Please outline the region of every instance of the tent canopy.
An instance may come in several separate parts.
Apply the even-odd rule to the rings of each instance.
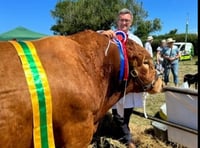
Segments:
[[[49,35],[38,33],[39,32],[35,32],[23,27],[18,27],[14,29],[1,34],[0,35],[0,41],[16,40],[33,40],[38,39]]]

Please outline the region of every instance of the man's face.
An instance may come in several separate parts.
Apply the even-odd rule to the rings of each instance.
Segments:
[[[166,46],[166,42],[162,42],[161,46],[164,47]]]
[[[168,46],[168,47],[172,48],[173,46],[173,42],[171,42],[167,44]]]
[[[121,30],[125,32],[129,32],[127,31],[129,30],[131,25],[132,25],[132,18],[130,14],[121,14],[118,16],[118,20],[117,25],[119,26],[117,26],[119,30]]]

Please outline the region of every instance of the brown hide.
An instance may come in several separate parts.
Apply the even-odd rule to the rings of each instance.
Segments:
[[[118,89],[118,76],[120,61],[117,47],[114,43],[109,44],[109,39],[106,37],[93,31],[85,31],[67,37],[61,36],[54,36],[32,41],[37,50],[38,55],[45,70],[47,75],[52,95],[53,115],[53,124],[56,147],[79,148],[87,147],[90,143],[94,132],[100,119],[119,98],[121,93]],[[14,47],[8,42],[0,42],[0,147],[13,148],[28,148],[33,147],[33,126],[32,107],[29,92],[21,62]],[[139,76],[145,84],[152,82],[156,76],[152,61],[147,51],[132,41],[128,41],[127,47],[128,52],[129,62],[137,71]],[[132,91],[139,91],[141,86],[135,84],[131,77],[127,88],[127,92]],[[149,92],[153,93],[161,91],[161,80],[157,79],[153,88]],[[105,51],[108,46],[108,55],[105,57]]]

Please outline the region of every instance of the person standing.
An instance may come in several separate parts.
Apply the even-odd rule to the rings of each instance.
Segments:
[[[163,39],[160,44],[160,46],[158,46],[156,50],[157,50],[156,57],[156,69],[161,73],[163,73],[164,70],[163,65],[163,57],[161,55],[162,50],[166,47],[166,41],[167,40]]]
[[[149,53],[152,58],[153,58],[153,50],[151,45],[153,41],[153,37],[152,36],[148,36],[147,41],[145,43],[145,47],[144,45],[145,48]]]
[[[142,105],[141,105],[143,100],[142,97],[143,97],[143,93],[129,93],[122,98],[112,107],[112,113],[114,122],[116,123],[121,132],[120,133],[120,137],[121,137],[119,141],[126,145],[127,145],[128,148],[134,148],[136,147],[132,138],[132,134],[131,136],[129,125],[130,117],[135,106],[136,107],[142,107]],[[128,36],[128,38],[134,41],[140,45],[143,46],[142,41],[137,36],[133,34],[129,31],[132,24],[134,18],[132,13],[129,9],[125,8],[124,8],[119,11],[117,19],[117,30],[119,30],[125,32]],[[101,33],[111,38],[111,39],[116,37],[115,32],[114,30],[109,30],[105,31],[101,31]],[[123,108],[123,115],[120,115],[118,106],[120,105],[121,102],[122,104]]]
[[[167,44],[166,48],[163,49],[161,53],[163,58],[164,58],[163,64],[164,68],[164,79],[165,85],[167,85],[169,81],[169,77],[170,71],[171,69],[173,76],[173,81],[175,85],[176,86],[177,86],[179,81],[178,77],[179,63],[180,52],[177,46],[174,45],[175,40],[171,39],[173,38],[168,38],[167,40]]]

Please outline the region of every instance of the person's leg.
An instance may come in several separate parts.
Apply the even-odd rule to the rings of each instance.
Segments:
[[[126,135],[126,139],[127,143],[129,143],[133,141],[132,138],[132,134],[131,136],[129,125],[130,117],[133,111],[133,108],[125,108],[124,111],[124,123],[125,127],[123,128],[125,128],[124,132]]]
[[[129,109],[124,109],[124,118],[120,117],[120,115],[118,114],[116,109],[112,109],[113,119],[114,123],[115,122],[119,129],[119,132],[121,133],[120,135],[120,139],[118,140],[124,144],[128,144],[132,142],[132,138],[128,124],[129,124],[130,117],[132,112],[133,108],[127,108]]]
[[[129,125],[130,117],[133,111],[133,108],[125,108],[124,111],[124,120],[125,124]]]
[[[163,61],[160,61],[161,72],[163,73],[164,72]]]
[[[178,67],[179,67],[178,63],[174,64],[173,63],[172,68],[173,80],[176,87],[178,84],[178,79],[179,81],[178,76]]]
[[[112,115],[113,123],[113,127],[110,127],[114,129],[112,134],[113,134],[111,138],[115,139],[121,142],[122,143],[123,143],[122,141],[124,134],[123,128],[124,118],[120,116],[117,112],[117,109],[112,109]]]
[[[124,109],[124,122],[127,128],[126,132],[127,130],[126,137],[126,142],[127,140],[126,144],[128,147],[129,148],[135,148],[136,146],[135,145],[134,138],[133,140],[132,135],[130,131],[129,124],[130,118],[133,111],[133,108],[126,108],[128,109]]]
[[[165,66],[164,71],[164,80],[166,86],[169,81],[169,77],[170,69]]]

